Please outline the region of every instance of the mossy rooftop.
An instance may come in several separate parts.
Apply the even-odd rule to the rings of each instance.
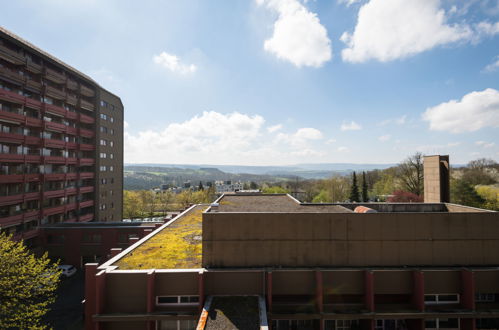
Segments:
[[[184,269],[201,268],[202,254],[202,212],[209,206],[205,205],[196,205],[185,213],[181,214],[169,224],[163,227],[152,235],[135,248],[130,251],[112,264],[122,270],[155,269]]]

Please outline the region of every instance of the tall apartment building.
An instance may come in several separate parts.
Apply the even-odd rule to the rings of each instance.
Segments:
[[[18,239],[24,239],[29,243],[38,235],[38,226],[65,222],[118,221],[122,216],[123,165],[123,106],[119,97],[104,89],[89,77],[12,33],[0,27],[0,230],[12,234]]]

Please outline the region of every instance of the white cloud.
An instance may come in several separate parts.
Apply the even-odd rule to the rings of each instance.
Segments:
[[[442,131],[448,131],[453,133],[472,132],[487,127],[499,127],[499,91],[489,88],[482,91],[475,91],[463,96],[461,100],[452,100],[445,102],[433,107],[428,108],[422,116],[424,120],[429,122],[431,130]]]
[[[349,122],[351,123],[347,123],[343,122],[340,128],[342,131],[355,130],[361,130],[362,128],[362,126],[353,121]]]
[[[348,7],[349,7],[354,4],[359,2],[362,0],[338,0],[339,5],[340,4],[344,4]]]
[[[310,141],[315,140],[319,140],[323,138],[322,132],[314,128],[300,128],[293,134],[279,133],[277,136],[277,141],[282,142],[288,144],[293,147],[298,148],[302,148],[306,146]]]
[[[499,22],[494,23],[484,22],[486,21],[482,22],[481,22],[476,25],[476,29],[478,36],[493,36],[497,34],[499,34]]]
[[[337,148],[337,151],[342,152],[348,152],[349,150],[349,148],[345,146],[341,146]]]
[[[267,127],[267,131],[270,133],[271,133],[281,130],[283,126],[281,125],[283,124],[279,124],[275,125]]]
[[[393,124],[401,125],[405,124],[407,119],[407,115],[404,115],[398,118],[394,118],[383,120],[383,121],[379,123],[379,125],[384,126],[384,125]]]
[[[273,36],[264,42],[264,49],[268,52],[273,54],[279,58],[290,62],[299,67],[305,66],[316,67],[320,67],[326,62],[330,60],[332,56],[331,42],[324,27],[315,13],[310,12],[306,7],[297,0],[256,0],[258,5],[266,4],[266,7],[278,13],[278,18],[274,24]]]
[[[389,134],[385,134],[387,135],[383,135],[379,137],[378,136],[378,140],[382,142],[385,142],[391,139],[391,135]]]
[[[347,46],[342,52],[343,61],[354,62],[363,62],[372,59],[384,62],[406,57],[429,50],[437,46],[471,39],[473,33],[471,28],[464,24],[458,24],[450,25],[446,23],[446,13],[440,6],[440,0],[371,0],[360,8],[355,29],[352,34],[345,32],[340,38]]]
[[[338,140],[331,138],[333,139],[328,139],[326,142],[326,144],[332,144],[336,142]]]
[[[481,141],[476,141],[475,144],[484,148],[490,148],[495,146],[495,143],[493,142],[487,143],[489,142]]]
[[[271,133],[265,123],[265,119],[259,115],[250,115],[234,112],[226,114],[212,111],[200,114],[182,122],[171,123],[163,129],[157,130],[149,130],[132,133],[133,125],[125,124],[125,163],[162,163],[231,164],[265,165],[274,164],[289,164],[303,162],[304,158],[308,161],[321,162],[326,155],[325,149],[314,148],[314,144],[324,138],[322,132],[314,128],[300,128],[289,134],[283,132]]]
[[[186,64],[182,63],[182,62],[178,56],[164,52],[159,53],[161,54],[153,56],[153,61],[157,64],[167,69],[172,72],[182,74],[191,74],[197,71],[197,67],[193,64]]]
[[[494,62],[493,62],[485,67],[483,71],[486,72],[493,72],[499,69],[499,56],[497,56],[494,58]]]

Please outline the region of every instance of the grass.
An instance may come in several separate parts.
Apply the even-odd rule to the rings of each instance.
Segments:
[[[176,269],[197,268],[201,268],[202,244],[202,213],[207,207],[199,205],[186,214],[165,228],[115,263],[119,268],[124,270],[131,269]]]

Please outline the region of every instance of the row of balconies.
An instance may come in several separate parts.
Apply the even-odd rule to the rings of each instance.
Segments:
[[[0,89],[0,99],[17,104],[21,105],[25,105],[29,107],[34,109],[41,110],[44,105],[53,111],[60,114],[64,116],[70,111],[58,106],[45,103],[38,100],[21,95],[15,92],[9,91],[4,89]],[[50,96],[56,99],[64,100],[67,103],[77,106],[79,105],[82,108],[90,111],[94,111],[95,107],[93,103],[82,99],[79,99],[69,94],[60,95],[56,93],[63,93],[53,87],[47,86],[47,91],[51,91],[52,94]],[[91,118],[87,120],[92,120],[91,123],[95,122],[94,118],[83,115],[86,117]],[[59,96],[54,97],[55,94]]]
[[[68,134],[76,136],[80,136],[88,138],[93,138],[95,135],[94,131],[82,128],[78,128],[65,125],[61,123],[52,122],[48,122],[41,119],[29,117],[22,115],[10,112],[0,110],[0,118],[5,120],[19,125],[23,125],[28,127],[41,128],[51,131],[55,132]],[[36,139],[38,137],[32,137]]]
[[[41,174],[20,174],[0,175],[0,183],[19,183],[28,182],[51,181],[74,180],[92,179],[96,175],[92,172],[81,172],[79,173],[63,173]]]
[[[94,191],[94,186],[85,186],[83,187],[70,187],[62,189],[46,191],[42,192],[34,192],[22,193],[13,195],[5,196],[0,196],[0,206],[10,205],[18,203],[21,203],[33,200],[38,200],[43,195],[44,199],[61,197],[65,197],[74,195],[79,194],[89,193]]]
[[[95,150],[95,145],[91,144],[71,142],[68,142],[61,140],[42,138],[31,136],[26,136],[21,134],[13,133],[6,133],[0,132],[0,142],[16,144],[22,144],[26,145],[44,147],[64,149],[78,149],[84,151],[91,151]]]
[[[34,155],[14,154],[4,153],[0,155],[0,161],[4,162],[19,163],[25,163],[56,164],[74,165],[81,166],[87,166],[95,164],[95,158],[78,158],[74,157],[54,156],[44,156]]]
[[[93,206],[94,200],[90,201],[75,203],[59,206],[37,210],[27,212],[7,217],[0,218],[0,227],[7,227],[18,224],[28,221],[36,220],[43,216],[47,216],[62,213],[73,210],[77,209],[81,209],[85,207]],[[76,221],[81,222],[86,222],[92,220],[94,215],[93,213],[88,213],[84,215],[76,216],[76,219],[72,221],[70,219],[64,222],[72,222]]]

